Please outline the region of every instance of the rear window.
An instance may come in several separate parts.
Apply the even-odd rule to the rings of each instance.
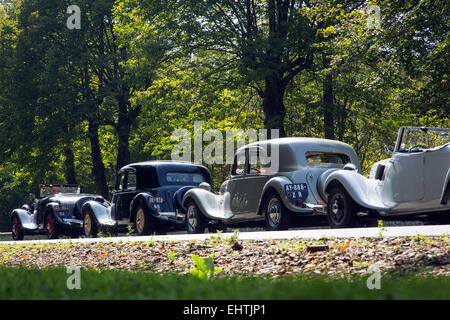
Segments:
[[[205,178],[201,173],[174,172],[166,172],[165,176],[167,183],[172,184],[199,184],[207,180]]]
[[[351,162],[349,156],[345,154],[328,152],[318,152],[312,151],[305,154],[306,159],[309,166],[333,167],[337,165],[344,165]]]

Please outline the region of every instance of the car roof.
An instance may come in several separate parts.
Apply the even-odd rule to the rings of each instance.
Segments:
[[[128,169],[133,169],[147,167],[153,167],[157,169],[168,168],[177,169],[175,168],[185,167],[196,168],[200,167],[206,169],[207,171],[207,168],[202,165],[189,162],[180,161],[162,160],[157,160],[153,161],[148,161],[140,162],[129,164],[121,168],[119,171],[120,172],[124,171]]]
[[[285,145],[295,146],[294,145],[302,146],[305,148],[312,148],[316,149],[318,146],[331,147],[337,147],[352,148],[348,144],[339,141],[327,139],[306,137],[286,137],[284,138],[280,138],[268,140],[254,142],[244,146],[238,149],[237,152],[242,152],[245,148],[252,147],[256,147],[260,145],[270,144]]]

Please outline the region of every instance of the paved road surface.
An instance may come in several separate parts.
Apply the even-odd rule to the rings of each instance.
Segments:
[[[280,239],[305,238],[317,239],[324,238],[348,238],[371,237],[381,237],[380,233],[385,237],[422,236],[435,236],[450,235],[450,225],[417,225],[413,226],[398,226],[381,228],[374,228],[322,229],[294,230],[282,231],[273,231],[269,232],[265,231],[240,232],[237,237],[242,240]],[[97,242],[120,242],[161,241],[205,240],[212,237],[217,237],[217,234],[173,234],[171,235],[147,236],[132,236],[112,237],[89,239],[91,238],[65,239],[60,239],[50,240],[46,239],[30,240],[25,240],[17,242],[11,241],[0,241],[0,244],[29,243],[47,243],[70,242],[76,243]],[[219,236],[225,238],[233,236],[233,233],[223,233]]]

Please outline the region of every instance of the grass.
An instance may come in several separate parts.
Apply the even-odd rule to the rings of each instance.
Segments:
[[[380,290],[367,290],[366,281],[367,277],[362,277],[352,281],[315,277],[302,278],[294,277],[271,280],[260,277],[218,277],[206,280],[200,279],[191,275],[167,274],[105,270],[101,272],[81,269],[81,289],[68,290],[66,283],[71,274],[67,273],[65,268],[34,269],[6,267],[0,267],[0,299],[158,299],[162,300],[179,299],[224,300],[237,299],[241,300],[280,299],[286,300],[293,299],[450,299],[450,278],[444,278],[383,275]]]

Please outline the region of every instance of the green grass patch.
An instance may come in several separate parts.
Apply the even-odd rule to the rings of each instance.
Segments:
[[[408,299],[450,299],[450,278],[442,278],[382,275],[380,290],[369,290],[366,285],[366,277],[357,278],[351,281],[317,277],[291,277],[276,279],[271,279],[260,277],[216,277],[208,279],[200,279],[191,275],[169,274],[162,274],[106,270],[99,272],[92,270],[80,269],[81,288],[71,290],[67,289],[67,281],[71,274],[66,273],[66,268],[36,269],[5,267],[0,267],[0,299],[160,299],[164,300],[177,299],[200,299],[204,300],[259,299]]]

